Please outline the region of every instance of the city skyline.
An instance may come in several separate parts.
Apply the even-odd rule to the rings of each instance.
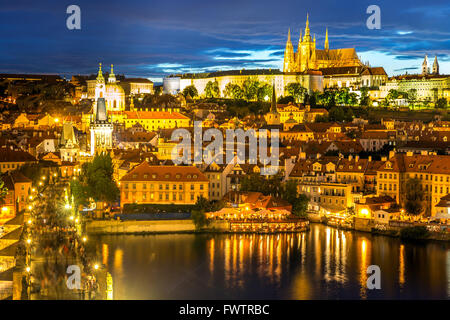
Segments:
[[[144,77],[160,82],[164,76],[175,73],[199,72],[238,69],[276,68],[282,70],[283,53],[289,27],[295,45],[309,13],[311,33],[316,35],[318,48],[323,48],[326,27],[329,34],[330,48],[355,47],[362,61],[369,61],[372,66],[383,66],[389,76],[405,73],[418,73],[425,54],[432,60],[437,54],[442,74],[450,73],[450,63],[447,58],[450,48],[447,14],[450,10],[450,5],[432,1],[427,7],[418,1],[389,4],[379,4],[381,11],[381,30],[369,30],[366,26],[366,9],[371,3],[365,1],[355,4],[334,4],[330,1],[300,3],[286,0],[282,5],[270,2],[250,3],[230,2],[211,5],[203,1],[185,3],[178,1],[167,3],[144,2],[131,0],[125,8],[114,1],[105,6],[103,2],[91,3],[82,0],[76,3],[81,9],[81,30],[67,30],[66,25],[66,3],[54,5],[49,1],[40,2],[22,1],[4,5],[0,11],[2,28],[16,37],[2,37],[0,68],[1,72],[22,73],[57,73],[65,76],[94,73],[98,60],[107,65],[113,63],[118,73],[133,77]]]

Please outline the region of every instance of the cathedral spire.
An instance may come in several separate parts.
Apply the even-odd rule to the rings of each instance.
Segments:
[[[426,54],[423,62],[422,65],[422,74],[428,74],[429,69],[428,68],[428,59]]]
[[[309,36],[310,35],[309,20],[309,13],[307,13],[307,17],[305,31],[305,36]]]
[[[293,72],[294,64],[294,49],[291,41],[290,28],[289,28],[288,32],[288,36],[286,44],[285,52],[284,53],[284,57],[283,72]]]
[[[440,74],[439,73],[439,66],[437,58],[437,56],[435,56],[435,57],[432,68],[432,73],[436,75]]]
[[[325,50],[329,50],[329,46],[328,33],[328,28],[326,28],[326,33],[324,47]]]

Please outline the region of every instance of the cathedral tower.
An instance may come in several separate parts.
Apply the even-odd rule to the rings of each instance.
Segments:
[[[324,49],[327,51],[329,50],[329,46],[328,33],[328,28],[326,28],[326,32],[324,45]]]
[[[292,42],[291,43],[290,28],[288,32],[288,37],[285,50],[284,57],[283,72],[296,72],[295,67],[294,52]]]
[[[436,75],[439,75],[439,66],[438,62],[437,57],[436,55],[435,57],[432,68],[432,73]]]
[[[429,73],[428,62],[427,56],[426,54],[423,62],[422,65],[422,74],[425,75]]]

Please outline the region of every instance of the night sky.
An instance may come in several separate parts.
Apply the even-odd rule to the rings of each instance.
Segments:
[[[131,77],[146,77],[158,82],[166,74],[236,69],[280,68],[288,29],[291,28],[292,40],[296,49],[300,28],[304,29],[307,11],[309,12],[311,33],[316,35],[318,49],[323,47],[326,26],[329,30],[330,48],[355,47],[363,61],[370,61],[372,66],[384,66],[389,75],[404,73],[417,73],[425,54],[429,55],[430,67],[435,55],[439,58],[441,73],[450,73],[450,2],[414,0],[387,1],[283,0],[276,1],[264,0],[253,1],[241,0],[214,1],[210,0],[171,0],[167,1],[121,0],[76,0],[72,2],[57,0],[0,0],[0,25],[3,32],[0,38],[0,73],[54,73],[64,75],[96,73],[98,61],[106,65],[115,64],[115,74],[124,74]],[[81,7],[81,30],[67,30],[66,25],[66,8],[73,3]],[[381,30],[370,30],[365,26],[368,15],[365,8],[375,3],[381,7]]]

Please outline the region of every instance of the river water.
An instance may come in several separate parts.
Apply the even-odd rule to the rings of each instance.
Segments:
[[[318,224],[312,224],[309,232],[298,234],[263,235],[251,234],[175,234],[136,236],[132,235],[102,236],[97,240],[103,263],[112,275],[113,281],[114,299],[450,299],[450,244],[435,242],[415,243],[403,242],[398,239],[351,231],[344,231]],[[381,289],[367,289],[367,268],[371,265],[379,265],[381,273]]]

